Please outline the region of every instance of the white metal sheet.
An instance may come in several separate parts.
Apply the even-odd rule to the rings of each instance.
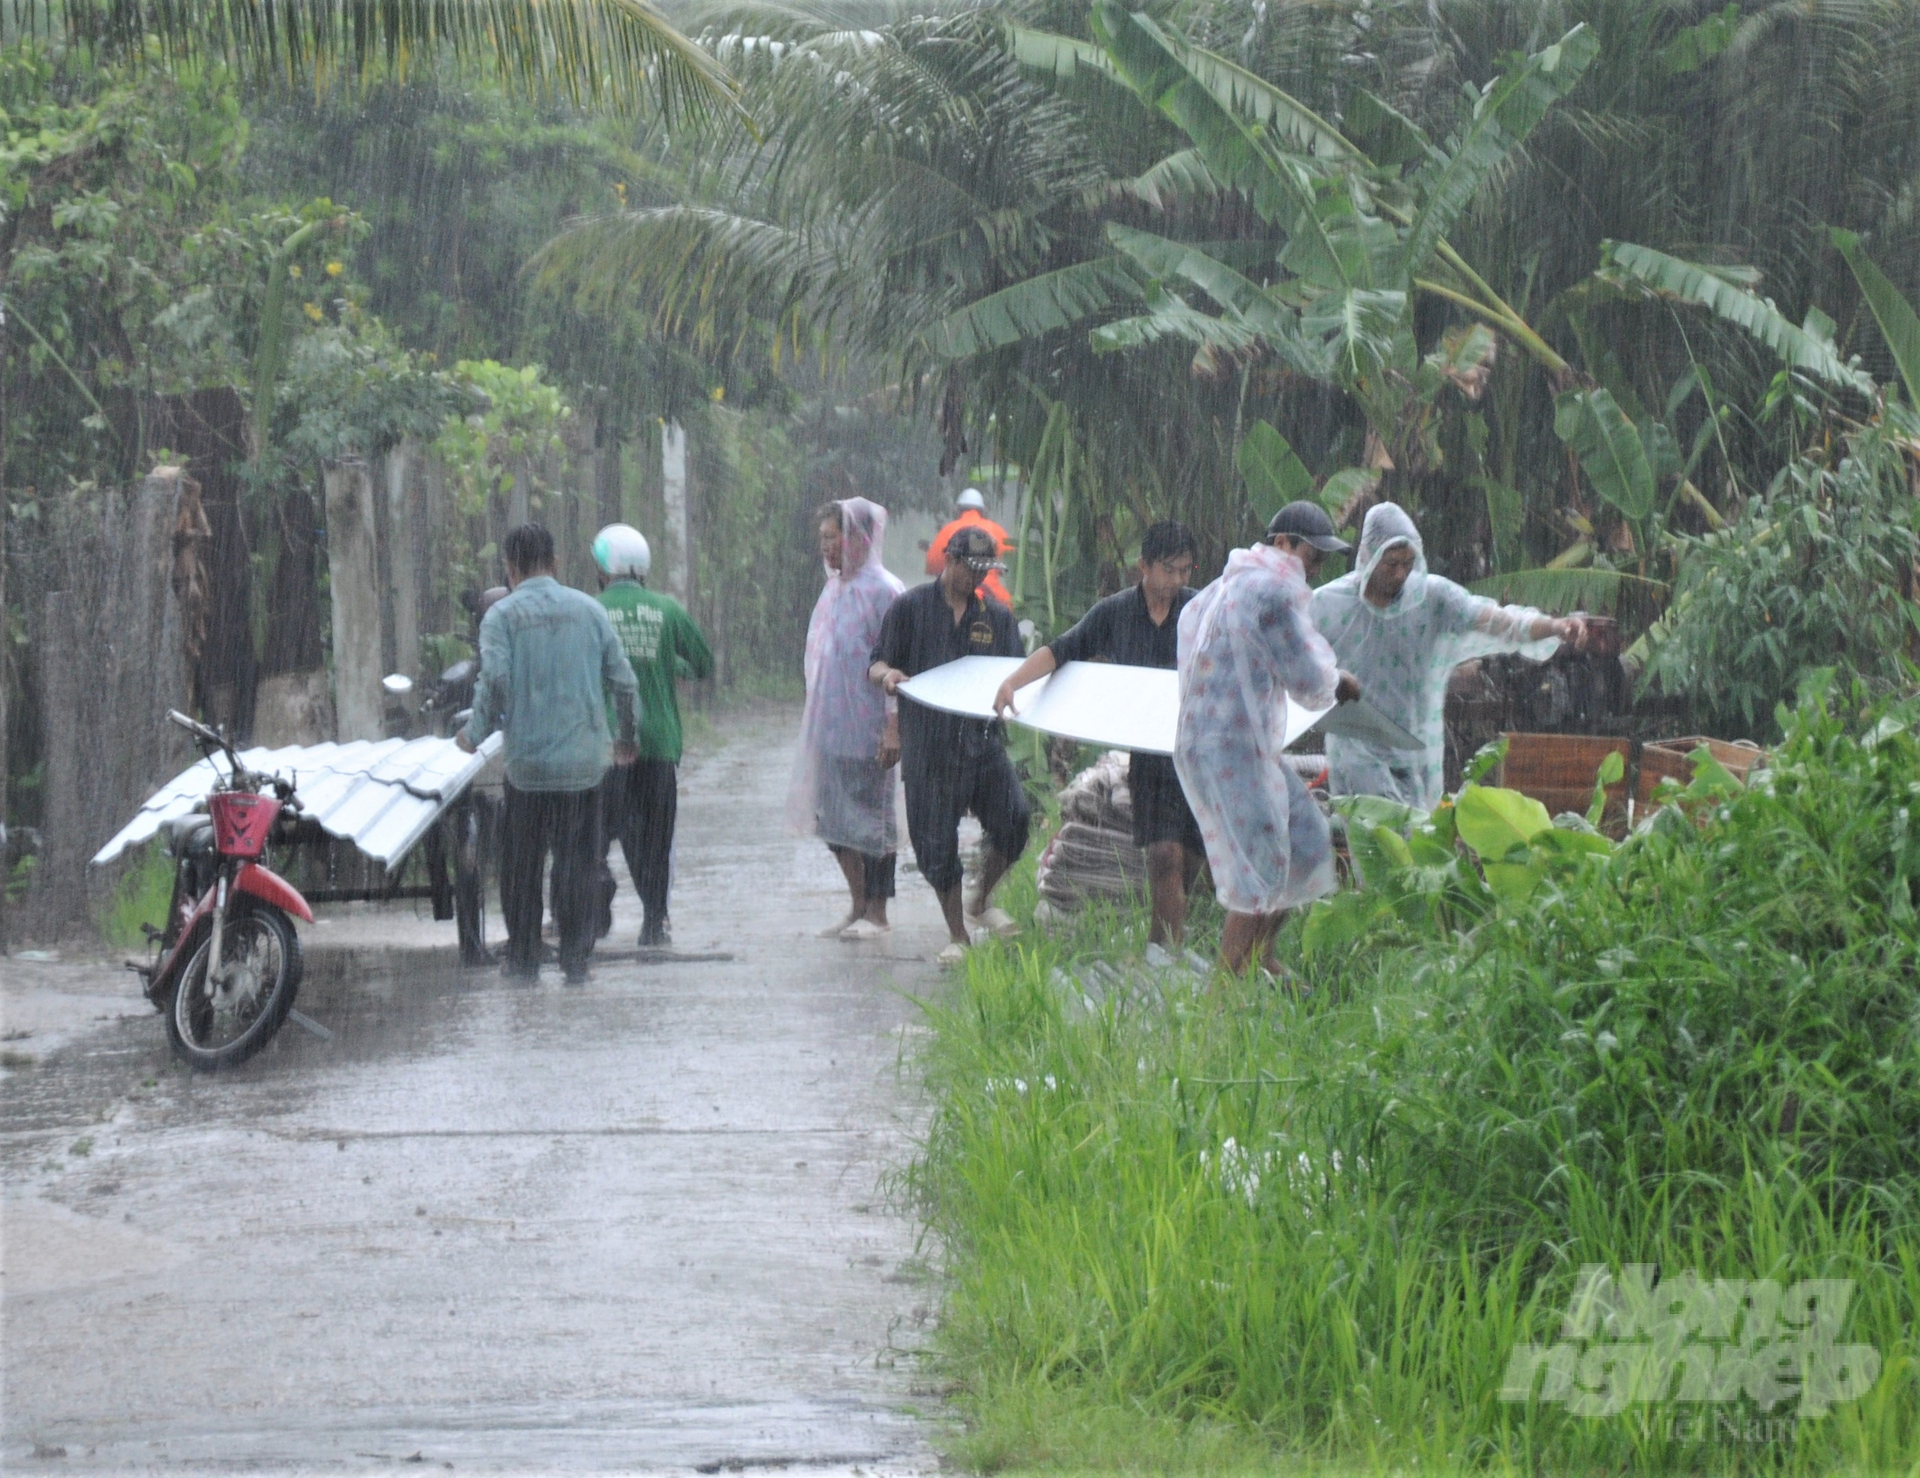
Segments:
[[[1420,741],[1408,731],[1365,699],[1361,698],[1338,706],[1326,712],[1318,724],[1324,732],[1356,739],[1381,747],[1405,751],[1417,750],[1422,747]]]
[[[1172,754],[1180,705],[1176,671],[1108,663],[1071,662],[1014,694],[1015,722],[1046,732],[1105,747],[1165,755]],[[907,680],[898,691],[929,707],[973,717],[993,718],[993,696],[1022,659],[978,656],[962,658]],[[1284,746],[1293,744],[1332,710],[1311,710],[1289,702]]]
[[[390,867],[405,858],[442,812],[463,793],[501,750],[502,737],[495,733],[472,756],[460,750],[454,740],[431,737],[241,750],[240,760],[248,769],[293,779],[304,813],[331,835],[344,839],[370,858]],[[127,825],[92,858],[93,865],[105,864],[155,835],[166,821],[192,812],[227,767],[204,759],[158,790]]]

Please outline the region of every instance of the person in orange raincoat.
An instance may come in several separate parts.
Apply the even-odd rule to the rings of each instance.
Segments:
[[[963,527],[978,526],[994,536],[1002,556],[1012,551],[1013,544],[1003,527],[986,517],[984,498],[977,488],[967,488],[956,501],[957,516],[939,530],[929,544],[925,569],[929,576],[938,577],[945,568],[947,543],[952,534]],[[982,592],[1010,608],[1012,599],[997,571],[993,571],[980,586]]]

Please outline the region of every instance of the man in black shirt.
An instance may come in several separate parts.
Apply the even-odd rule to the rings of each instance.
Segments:
[[[1002,910],[988,906],[992,889],[1027,846],[1030,808],[1021,783],[1005,751],[1001,724],[940,712],[909,701],[900,704],[896,727],[883,738],[879,760],[884,769],[899,757],[907,798],[907,826],[918,866],[939,898],[951,938],[939,959],[948,965],[961,960],[970,941],[966,915],[997,934],[1013,932],[1013,922]],[[903,680],[967,655],[1020,656],[1024,649],[1010,609],[980,593],[979,587],[999,564],[995,540],[982,529],[960,529],[949,538],[942,576],[899,596],[885,615],[868,676],[892,697]],[[979,820],[988,838],[972,909],[963,911],[958,833],[960,817],[970,810]]]
[[[1172,669],[1177,666],[1179,616],[1195,593],[1187,584],[1195,562],[1195,542],[1186,527],[1170,521],[1153,524],[1142,537],[1138,584],[1095,604],[1071,630],[1035,652],[1001,687],[995,697],[996,711],[1004,716],[1012,709],[1014,692],[1070,661],[1107,661],[1126,665]],[[1150,943],[1180,943],[1183,937],[1188,892],[1205,857],[1204,845],[1169,755],[1132,754],[1129,779],[1134,843],[1146,851],[1151,906]]]

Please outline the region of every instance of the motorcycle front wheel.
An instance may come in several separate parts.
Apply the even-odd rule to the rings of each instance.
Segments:
[[[301,945],[291,922],[279,908],[257,903],[234,907],[224,924],[220,979],[209,980],[211,932],[185,967],[165,1017],[169,1039],[176,1054],[199,1071],[212,1071],[240,1064],[263,1048],[281,1027],[293,1005],[303,969]]]

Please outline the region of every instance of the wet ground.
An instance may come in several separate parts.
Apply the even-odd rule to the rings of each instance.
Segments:
[[[736,721],[727,740],[683,768],[674,922],[677,947],[735,957],[695,963],[601,962],[588,989],[564,989],[551,966],[535,989],[448,965],[449,924],[347,915],[304,932],[316,955],[299,1006],[334,1033],[327,1042],[289,1025],[270,1049],[238,1072],[206,1079],[178,1069],[131,979],[99,966],[5,962],[4,1075],[0,1085],[2,1467],[9,1471],[478,1469],[482,1471],[916,1469],[934,1463],[911,1353],[934,1303],[909,1220],[891,1206],[886,1174],[905,1157],[917,1101],[899,1066],[919,1020],[909,997],[938,987],[932,957],[945,938],[930,891],[905,874],[892,938],[858,946],[814,937],[845,896],[825,849],[789,838],[780,823],[793,713]],[[632,946],[638,912],[624,883],[614,944]]]

